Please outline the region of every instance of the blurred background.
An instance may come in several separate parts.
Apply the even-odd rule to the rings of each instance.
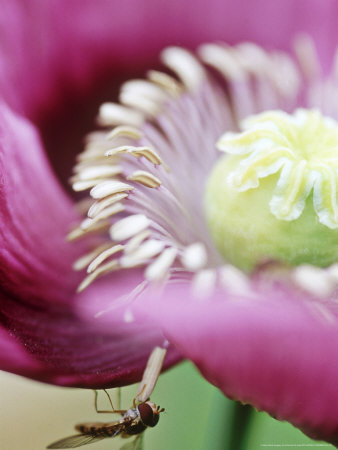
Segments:
[[[147,431],[144,436],[144,450],[255,450],[273,448],[317,448],[334,449],[332,445],[313,441],[305,436],[290,424],[276,421],[265,413],[259,413],[246,406],[242,406],[225,398],[216,388],[206,382],[191,363],[185,362],[161,375],[152,397],[153,401],[167,409],[162,414],[158,426]],[[54,387],[25,379],[8,373],[0,372],[0,450],[44,450],[48,444],[74,433],[73,424],[88,421],[110,421],[117,417],[107,414],[96,414],[93,401],[94,396],[92,391],[86,390]],[[113,438],[80,448],[91,450],[117,450],[127,441]],[[122,389],[122,408],[129,408],[136,391],[136,386],[130,386]],[[110,409],[105,393],[100,393],[99,402],[101,409]]]

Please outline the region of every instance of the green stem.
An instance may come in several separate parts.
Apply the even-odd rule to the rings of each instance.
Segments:
[[[224,450],[249,450],[248,445],[250,426],[251,420],[254,413],[254,409],[249,405],[243,405],[237,401],[233,403],[232,413],[229,422],[227,426],[228,433],[225,434]]]

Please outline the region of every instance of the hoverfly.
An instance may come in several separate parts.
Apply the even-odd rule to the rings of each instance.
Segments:
[[[107,391],[104,390],[107,395],[113,411],[99,411],[97,407],[97,391],[95,391],[95,408],[98,413],[116,413],[122,415],[121,419],[113,422],[82,423],[75,426],[75,428],[79,433],[54,442],[47,447],[49,449],[58,449],[75,448],[102,440],[106,438],[120,436],[124,438],[135,436],[133,441],[122,446],[121,450],[141,450],[142,444],[142,434],[147,428],[156,426],[159,420],[159,414],[165,410],[150,401],[150,396],[153,390],[161,370],[166,350],[157,346],[153,351],[150,356],[135,398],[133,402],[133,407],[127,410],[115,410],[113,404]]]

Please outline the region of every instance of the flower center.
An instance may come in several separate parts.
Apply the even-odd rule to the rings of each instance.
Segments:
[[[242,268],[250,270],[259,263],[268,259],[278,260],[293,265],[308,263],[323,267],[327,266],[335,261],[338,248],[337,172],[338,166],[338,122],[314,110],[297,109],[292,115],[279,111],[270,111],[247,118],[242,124],[242,133],[224,133],[217,145],[219,149],[227,154],[216,165],[209,179],[206,194],[205,210],[212,234],[218,248],[226,259]]]
[[[79,292],[103,275],[110,274],[119,297],[114,294],[113,304],[128,304],[138,296],[154,290],[158,293],[175,284],[187,284],[196,299],[209,297],[218,290],[251,296],[257,289],[257,279],[272,276],[273,267],[283,274],[283,279],[324,296],[337,285],[337,264],[321,270],[335,262],[338,249],[338,218],[336,200],[336,151],[338,140],[337,123],[314,110],[298,110],[292,115],[273,110],[294,110],[300,101],[309,108],[316,107],[337,118],[335,81],[319,82],[315,68],[317,61],[310,42],[302,40],[297,45],[298,64],[291,56],[278,51],[267,52],[252,43],[242,43],[232,47],[222,44],[203,44],[195,54],[178,47],[166,48],[160,57],[166,68],[165,72],[149,71],[146,79],[130,80],[123,84],[118,103],[104,103],[99,110],[98,121],[101,128],[87,136],[84,152],[78,156],[72,181],[74,191],[91,191],[77,206],[87,217],[67,236],[70,240],[94,236],[88,240],[88,252],[74,263],[75,270],[86,270]],[[270,259],[293,265],[309,263],[320,267],[302,266],[285,270],[278,264],[260,266],[259,277],[246,276],[239,268],[249,270]],[[214,144],[224,130],[235,130],[246,116],[242,133],[227,133],[220,139],[219,148],[227,153],[222,159]],[[126,308],[126,322],[133,321]],[[124,277],[129,277],[130,285],[123,282]]]

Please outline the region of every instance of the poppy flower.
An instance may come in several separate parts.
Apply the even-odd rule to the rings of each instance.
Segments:
[[[213,7],[195,1],[192,15],[190,2],[162,5],[150,0],[139,3],[86,2],[73,0],[69,2],[3,2],[2,42],[0,78],[3,95],[1,106],[1,201],[2,231],[1,258],[1,346],[0,361],[2,369],[55,384],[85,387],[121,386],[139,380],[151,348],[169,339],[166,368],[179,360],[182,355],[193,360],[211,382],[220,387],[226,395],[247,402],[297,426],[313,436],[335,442],[337,431],[335,408],[335,265],[325,269],[306,267],[291,269],[272,264],[258,265],[256,272],[249,276],[223,261],[205,222],[203,204],[204,184],[219,156],[214,144],[225,131],[238,131],[241,119],[270,109],[292,112],[295,108],[319,108],[322,113],[335,118],[335,72],[330,63],[334,49],[335,24],[325,20],[337,12],[333,1],[323,5],[305,2],[279,2],[272,5],[265,1],[234,5],[215,1]],[[88,234],[93,237],[69,244],[64,238],[72,225],[81,221],[72,201],[60,186],[46,158],[42,136],[59,171],[64,171],[63,149],[69,145],[74,129],[83,130],[76,117],[70,117],[67,110],[74,102],[85,106],[98,83],[126,74],[158,66],[154,55],[168,44],[199,48],[195,55],[175,46],[164,51],[162,58],[168,70],[149,72],[148,80],[125,83],[120,96],[123,107],[108,102],[101,107],[99,117],[102,127],[115,127],[111,133],[104,129],[88,135],[85,152],[79,157],[72,182],[77,192],[91,187],[90,216],[69,234],[72,239]],[[317,45],[319,58],[314,57],[308,40],[299,44],[300,64],[286,52],[264,49],[252,44],[237,44],[233,47],[200,43],[220,40],[232,43],[250,39],[269,48],[290,49],[289,36],[299,30],[311,33]],[[74,260],[76,270],[87,266],[88,276],[73,271]],[[85,197],[80,204],[82,211],[87,202]],[[325,76],[316,71],[322,65]]]

